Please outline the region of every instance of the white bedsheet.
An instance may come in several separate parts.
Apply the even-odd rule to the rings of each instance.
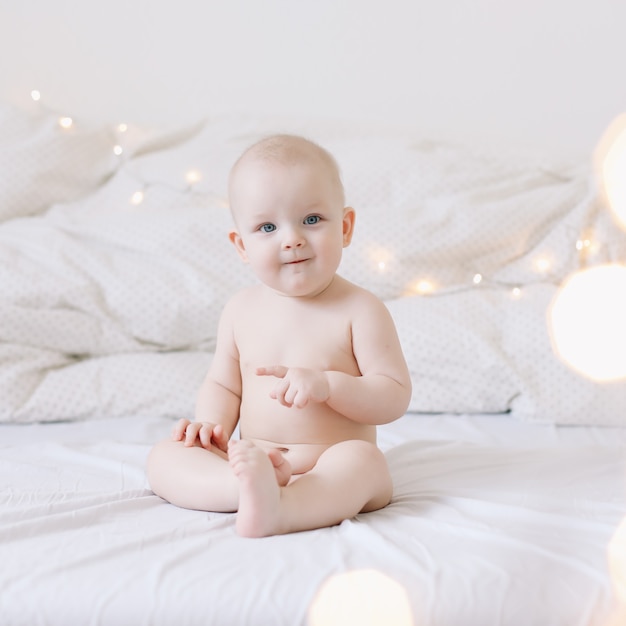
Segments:
[[[557,625],[567,626],[604,625],[611,609],[611,584],[607,563],[607,547],[626,511],[626,429],[581,427],[573,428],[526,424],[504,416],[408,416],[380,429],[380,442],[387,455],[396,486],[393,502],[386,509],[347,521],[334,528],[258,540],[242,539],[234,533],[234,515],[185,511],[165,503],[149,491],[142,467],[152,443],[169,432],[171,420],[145,417],[57,424],[0,425],[0,625],[9,626],[44,624],[53,626],[211,624],[218,626],[306,624],[307,610],[320,585],[331,575],[355,569],[375,568],[400,582],[408,591],[415,624],[422,626]]]

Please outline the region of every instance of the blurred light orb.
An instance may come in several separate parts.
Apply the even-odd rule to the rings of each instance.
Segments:
[[[613,121],[604,133],[596,151],[596,169],[605,195],[610,208],[616,220],[621,227],[626,229],[626,114],[622,114]]]
[[[423,296],[431,294],[435,291],[436,287],[435,283],[430,280],[426,279],[418,279],[409,286],[405,295],[415,295],[415,294]]]
[[[626,377],[626,266],[618,264],[608,264],[587,269],[572,275],[563,285],[550,305],[548,313],[548,326],[555,351],[567,365],[590,379],[601,382],[615,381]]]
[[[626,518],[624,518],[611,540],[609,544],[608,553],[609,566],[613,583],[617,597],[626,609]]]
[[[185,180],[186,180],[188,184],[192,185],[199,182],[201,180],[202,176],[199,170],[193,169],[188,171],[185,175]]]
[[[351,571],[331,576],[322,584],[309,607],[307,626],[344,626],[353,624],[361,626],[413,626],[413,619],[407,592],[401,584],[381,572],[371,569]]]

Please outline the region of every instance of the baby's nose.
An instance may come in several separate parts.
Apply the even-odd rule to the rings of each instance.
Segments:
[[[287,233],[283,241],[283,248],[286,249],[298,248],[304,246],[305,240],[301,233],[294,230]]]

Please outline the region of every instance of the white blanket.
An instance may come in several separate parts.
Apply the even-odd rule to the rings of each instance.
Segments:
[[[626,510],[626,466],[624,430],[561,429],[516,423],[507,417],[423,418],[408,416],[381,429],[381,444],[385,448],[395,485],[393,501],[385,510],[360,516],[332,528],[258,540],[241,539],[234,531],[234,515],[185,511],[165,503],[147,489],[143,467],[151,442],[167,434],[171,421],[141,418],[27,426],[0,425],[0,558],[0,623],[7,626],[130,625],[305,626],[308,610],[321,584],[334,574],[372,568],[401,584],[407,593],[414,622],[423,626],[463,626],[549,624],[553,626],[603,626],[612,608],[607,549]]]
[[[342,274],[376,293],[390,305],[411,370],[415,393],[409,410],[417,412],[512,412],[524,420],[607,425],[623,423],[626,406],[626,382],[599,386],[567,368],[553,354],[545,323],[546,310],[561,281],[582,263],[575,244],[593,226],[593,262],[626,259],[626,246],[599,205],[586,167],[545,166],[537,162],[485,155],[466,149],[387,135],[355,135],[340,129],[236,118],[213,121],[163,145],[123,161],[109,180],[86,195],[42,209],[36,215],[0,222],[0,422],[74,420],[138,414],[190,417],[195,394],[210,361],[219,313],[231,293],[254,280],[231,247],[227,235],[232,226],[226,199],[226,178],[231,163],[247,144],[277,127],[311,135],[334,153],[341,164],[348,200],[357,210],[356,235],[339,268]],[[424,284],[434,291],[423,296]]]

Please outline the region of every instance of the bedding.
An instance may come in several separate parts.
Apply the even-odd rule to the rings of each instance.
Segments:
[[[617,428],[579,427],[528,424],[509,416],[475,415],[407,416],[380,429],[380,445],[385,451],[394,480],[394,499],[386,509],[352,519],[332,528],[258,540],[237,537],[232,514],[214,514],[177,509],[149,492],[144,473],[144,461],[153,441],[168,435],[171,419],[133,416],[76,422],[0,426],[0,474],[3,478],[0,529],[0,623],[10,626],[27,625],[208,625],[304,625],[323,584],[334,575],[373,570],[402,585],[409,603],[412,625],[465,626],[547,624],[553,626],[606,625],[615,607],[608,567],[608,546],[626,512],[626,430]],[[358,624],[370,623],[357,610],[372,600],[357,590],[358,606],[334,605],[333,613],[350,612]],[[386,616],[393,615],[393,607],[385,607]]]
[[[491,625],[618,626],[624,615],[626,499],[626,380],[591,381],[557,357],[546,316],[565,279],[584,267],[626,263],[626,236],[611,219],[587,163],[557,163],[430,141],[410,135],[282,118],[223,116],[168,131],[115,126],[94,128],[80,120],[60,126],[58,114],[35,107],[32,111],[0,110],[0,494],[0,625],[184,625],[314,625],[318,615],[350,615],[360,625],[381,611],[398,622],[404,601],[408,623],[423,626]],[[143,467],[151,445],[168,434],[176,418],[192,416],[195,394],[211,360],[219,314],[229,295],[254,280],[230,244],[226,183],[229,167],[245,146],[276,129],[308,135],[329,149],[340,163],[349,203],[357,209],[356,233],[339,271],[383,298],[395,321],[415,388],[408,414],[378,431],[395,483],[391,506],[326,529],[256,541],[236,536],[233,515],[180,510],[157,498],[148,488]],[[390,599],[376,580],[376,593],[353,582],[334,601],[327,590],[349,573],[383,576],[400,591]]]
[[[415,392],[409,409],[413,412],[511,412],[521,419],[568,424],[623,425],[626,406],[626,381],[594,383],[565,366],[555,355],[545,326],[546,311],[566,276],[591,263],[623,263],[626,256],[625,235],[612,223],[590,176],[591,164],[547,164],[537,160],[485,154],[476,150],[388,134],[370,135],[343,127],[317,127],[296,121],[234,117],[212,119],[143,143],[120,162],[109,178],[78,198],[60,200],[53,192],[45,212],[0,222],[0,395],[0,421],[22,422],[89,419],[138,413],[171,416],[191,413],[194,393],[209,362],[220,311],[230,294],[253,280],[225,237],[231,225],[226,196],[227,169],[246,145],[277,128],[312,136],[332,151],[341,165],[348,201],[357,208],[356,233],[340,267],[341,274],[376,293],[392,310],[411,368]]]

